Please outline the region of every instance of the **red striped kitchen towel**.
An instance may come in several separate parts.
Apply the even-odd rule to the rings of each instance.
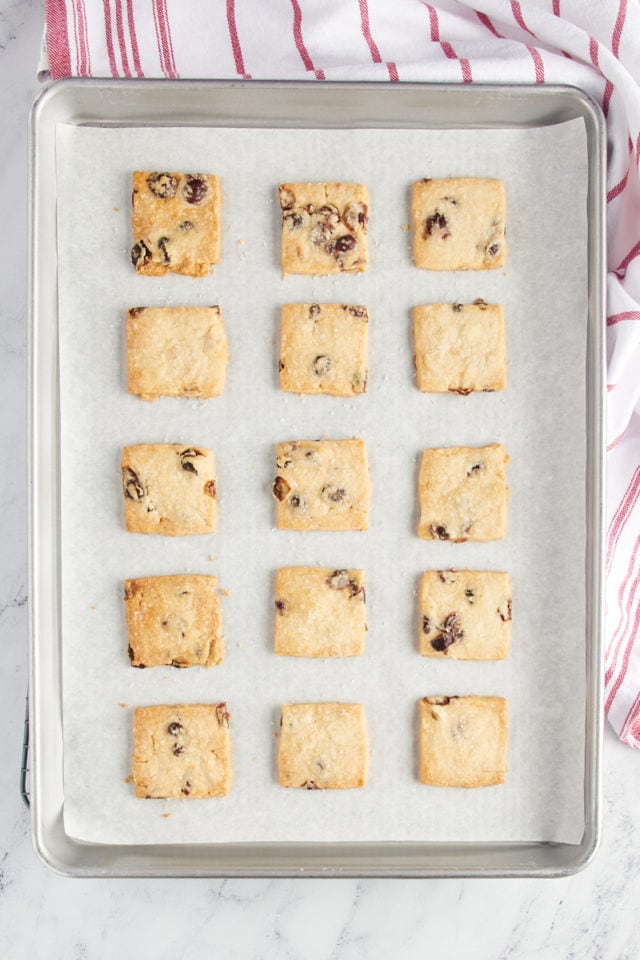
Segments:
[[[50,76],[282,79],[474,82],[479,81],[569,83],[583,88],[600,101],[607,119],[609,155],[607,208],[608,250],[608,469],[606,714],[623,742],[640,749],[640,324],[640,5],[638,0],[443,0],[432,4],[419,0],[110,0],[46,0],[46,24]]]

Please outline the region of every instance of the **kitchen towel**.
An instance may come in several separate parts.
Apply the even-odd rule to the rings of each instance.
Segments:
[[[460,0],[445,0],[432,4],[419,0],[108,0],[46,0],[46,75],[53,77],[286,79],[320,81],[565,83],[581,87],[600,102],[607,120],[608,142],[607,205],[607,474],[605,711],[622,742],[640,748],[640,0]],[[553,211],[548,211],[549,229],[553,230]]]

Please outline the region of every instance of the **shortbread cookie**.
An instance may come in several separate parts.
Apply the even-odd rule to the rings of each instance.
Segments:
[[[127,317],[127,363],[129,392],[151,402],[160,396],[200,398],[207,399],[223,393],[228,356],[227,339],[218,306],[207,307],[141,307],[129,309]]]
[[[434,304],[415,307],[413,311],[415,350],[415,360],[418,388],[424,392],[451,392],[463,395],[476,391],[490,392],[503,390],[506,385],[504,316],[500,305],[489,305],[479,299],[473,304]]]
[[[151,667],[161,665],[170,665],[176,667],[207,666],[222,663],[224,656],[221,607],[216,577],[204,575],[170,575],[126,580],[124,593],[129,642],[129,656],[133,667]]]
[[[367,307],[330,304],[286,304],[282,308],[280,360],[280,383],[282,390],[302,394],[327,394],[335,396],[352,396],[366,392],[368,372],[367,351],[368,316]]]
[[[483,541],[501,539],[506,535],[507,521],[508,488],[505,475],[508,458],[502,445],[495,444],[479,448],[459,447],[428,449],[423,452],[419,476],[419,499],[421,514],[417,533],[422,538],[462,542],[468,540]]]
[[[232,779],[231,743],[229,732],[230,718],[226,702],[215,704],[164,705],[134,708],[134,723],[133,781],[137,798],[199,798],[224,796],[229,793]]]
[[[282,709],[278,763],[280,784],[285,787],[302,787],[308,789],[339,789],[361,787],[365,784],[368,761],[368,746],[365,711],[363,705],[351,703],[300,703],[284,705]]]
[[[360,570],[296,567],[277,570],[275,585],[275,654],[302,657],[339,657],[356,656],[363,653],[366,628],[365,617],[365,595],[364,572]]]
[[[287,183],[279,186],[279,197],[282,210],[282,268],[284,273],[328,275],[343,272],[361,272],[367,269],[367,243],[366,238],[369,200],[367,188],[361,184],[343,183]]]
[[[462,787],[472,788],[503,783],[505,779],[508,730],[506,699],[499,697],[466,696],[462,697],[432,696],[423,698],[419,705],[419,743],[420,779],[422,783],[435,786]]]
[[[297,441],[276,444],[276,462],[278,473],[272,484],[272,490],[277,502],[276,509],[277,526],[281,529],[298,530],[367,530],[371,489],[365,443],[359,439],[348,440]]]
[[[213,454],[210,450],[185,445],[150,444],[124,447],[121,466],[126,526],[130,532],[153,533],[174,536],[215,532],[217,514],[215,465]]]
[[[419,637],[420,653],[425,656],[472,660],[497,660],[506,658],[510,641],[512,610],[510,574],[502,572],[458,570],[426,571],[422,576],[419,592],[419,606],[420,628]]]
[[[135,171],[133,175],[133,246],[130,254],[136,273],[152,276],[164,275],[171,272],[198,277],[206,276],[214,265],[220,261],[220,248],[221,186],[217,176],[199,173],[195,174]]]
[[[444,271],[493,269],[503,267],[506,257],[505,224],[506,214],[505,188],[502,181],[494,179],[466,178],[423,180],[413,184],[413,251],[416,266],[427,269]]]

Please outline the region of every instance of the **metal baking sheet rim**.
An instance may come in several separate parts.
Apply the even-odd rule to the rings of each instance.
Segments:
[[[30,239],[29,276],[29,467],[30,489],[29,534],[29,623],[32,834],[36,852],[51,869],[68,876],[347,877],[429,877],[568,876],[584,868],[596,853],[601,830],[604,484],[605,151],[605,121],[599,106],[583,91],[569,86],[536,86],[340,83],[64,80],[48,85],[35,101],[30,112],[29,183]],[[581,844],[535,843],[263,843],[115,846],[82,843],[69,837],[64,831],[59,534],[59,403],[58,390],[55,153],[55,124],[297,126],[304,126],[487,127],[548,125],[580,117],[586,125],[589,160],[588,311],[586,515],[588,524],[585,569],[587,599],[584,832]]]

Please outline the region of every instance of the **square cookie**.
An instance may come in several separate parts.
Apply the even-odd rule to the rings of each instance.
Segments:
[[[221,395],[223,391],[228,360],[228,346],[219,307],[140,307],[129,309],[126,317],[128,392],[151,402],[160,396],[201,398],[205,399]]]
[[[279,198],[282,211],[282,268],[284,273],[326,275],[344,272],[364,272],[367,268],[367,242],[366,238],[369,200],[367,186],[351,183],[286,183],[279,186]]]
[[[121,468],[127,530],[147,534],[155,533],[173,536],[215,532],[217,512],[215,464],[213,453],[207,449],[183,445],[161,444],[150,444],[124,447]]]
[[[172,575],[132,579],[125,581],[124,597],[129,641],[129,657],[133,667],[150,667],[169,664],[174,667],[209,666],[222,663],[224,656],[221,603],[217,591],[216,577],[204,575]]]
[[[297,703],[282,706],[280,739],[278,758],[279,783],[285,787],[301,787],[312,790],[321,789],[344,789],[364,786],[368,762],[368,744],[365,711],[363,705],[350,703]]]
[[[492,392],[504,390],[506,384],[504,319],[502,306],[490,305],[479,299],[473,304],[437,304],[418,306],[413,309],[416,372],[418,388],[424,392],[450,392],[466,395],[474,391]]]
[[[505,475],[508,458],[502,445],[495,444],[480,448],[458,447],[428,449],[423,452],[419,475],[419,492],[420,514],[418,536],[425,539],[448,540],[458,543],[468,540],[481,541],[504,539],[507,527],[507,508],[509,493]]]
[[[423,698],[419,705],[419,761],[421,782],[428,785],[473,788],[503,783],[505,779],[508,730],[507,701],[500,697],[466,696],[462,697],[432,696]]]
[[[421,655],[470,660],[497,660],[506,658],[509,646],[512,614],[511,583],[509,574],[503,572],[459,570],[425,571],[421,580],[418,600],[420,621],[419,644]]]
[[[199,798],[224,796],[229,793],[232,779],[231,743],[229,732],[230,717],[225,702],[215,704],[160,705],[134,708],[134,744],[132,773],[136,796],[142,798]]]
[[[277,570],[275,585],[275,654],[302,657],[341,657],[356,656],[363,653],[366,628],[365,615],[365,594],[364,571],[358,570],[294,567]]]
[[[371,490],[365,443],[360,439],[346,440],[297,441],[276,444],[276,462],[278,473],[272,484],[272,491],[276,501],[276,522],[278,528],[292,530],[321,530],[330,531],[367,529]]]
[[[131,259],[137,274],[159,276],[172,272],[197,277],[207,276],[213,265],[220,261],[221,205],[221,186],[217,176],[199,173],[195,174],[135,171],[133,175],[133,245],[131,251]]]
[[[506,258],[505,223],[506,215],[506,202],[504,184],[498,179],[452,178],[448,179],[427,179],[414,183],[412,208],[413,230],[413,253],[416,266],[426,269],[439,271],[496,269],[504,266]]]
[[[279,365],[281,390],[301,394],[326,394],[339,397],[359,395],[366,391],[368,374],[367,346],[368,324],[367,307],[332,304],[285,304],[282,308],[280,356]]]

